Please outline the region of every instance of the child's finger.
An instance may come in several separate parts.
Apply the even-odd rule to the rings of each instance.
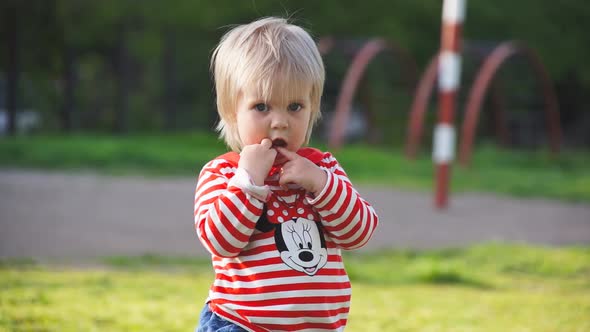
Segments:
[[[266,138],[265,138],[260,142],[261,146],[266,147],[264,148],[270,149],[272,145],[272,141],[270,139]]]
[[[293,160],[299,157],[299,155],[298,154],[287,149],[283,147],[276,147],[277,150],[285,157],[289,160]]]
[[[288,190],[289,177],[286,175],[284,173],[283,169],[281,169],[279,180],[279,186],[284,190]]]

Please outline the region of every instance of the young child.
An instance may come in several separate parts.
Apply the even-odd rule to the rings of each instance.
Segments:
[[[341,258],[341,249],[356,249],[366,244],[378,224],[378,218],[371,205],[361,198],[334,157],[330,153],[304,147],[309,141],[313,126],[320,114],[320,102],[324,81],[324,65],[314,41],[303,29],[279,18],[266,18],[236,27],[224,36],[211,57],[217,97],[217,108],[221,119],[217,129],[232,151],[207,163],[200,173],[195,195],[194,214],[195,227],[200,241],[211,254],[215,277],[197,331],[319,331],[342,331],[346,324],[351,298],[351,286]]]

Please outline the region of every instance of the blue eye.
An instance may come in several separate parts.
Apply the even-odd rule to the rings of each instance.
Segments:
[[[291,103],[290,105],[289,103],[288,110],[291,111],[296,112],[302,109],[302,105],[298,103]]]
[[[259,103],[254,106],[254,108],[255,110],[260,112],[264,112],[268,110],[268,106],[266,104],[262,103]]]

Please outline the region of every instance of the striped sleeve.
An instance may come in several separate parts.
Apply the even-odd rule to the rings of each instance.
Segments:
[[[322,191],[314,199],[309,201],[316,209],[320,214],[325,231],[336,245],[344,249],[354,249],[359,248],[366,244],[372,235],[378,224],[378,217],[372,206],[360,196],[358,192],[354,189],[345,172],[334,157],[329,153],[325,153],[324,157],[319,166],[326,171],[328,176],[326,184]]]
[[[262,213],[263,207],[263,202],[246,193],[240,188],[228,185],[229,181],[235,170],[235,166],[221,159],[217,159],[208,163],[200,173],[195,194],[194,207],[194,219],[196,232],[203,245],[211,254],[221,257],[236,257],[248,243],[249,239],[255,228],[256,223]]]

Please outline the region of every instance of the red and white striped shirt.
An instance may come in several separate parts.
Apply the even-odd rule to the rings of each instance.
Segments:
[[[349,311],[351,292],[350,283],[342,262],[341,249],[354,249],[363,246],[370,238],[378,223],[378,217],[370,204],[361,198],[334,157],[311,148],[302,148],[297,153],[311,160],[328,174],[327,183],[319,195],[313,199],[297,186],[291,184],[287,190],[280,187],[278,181],[280,167],[273,167],[265,183],[272,191],[265,203],[231,180],[236,174],[239,157],[237,153],[230,152],[207,163],[200,173],[195,195],[194,208],[195,227],[200,240],[212,256],[215,278],[208,299],[212,311],[224,318],[251,331],[314,331],[321,330],[340,331],[344,329]]]

